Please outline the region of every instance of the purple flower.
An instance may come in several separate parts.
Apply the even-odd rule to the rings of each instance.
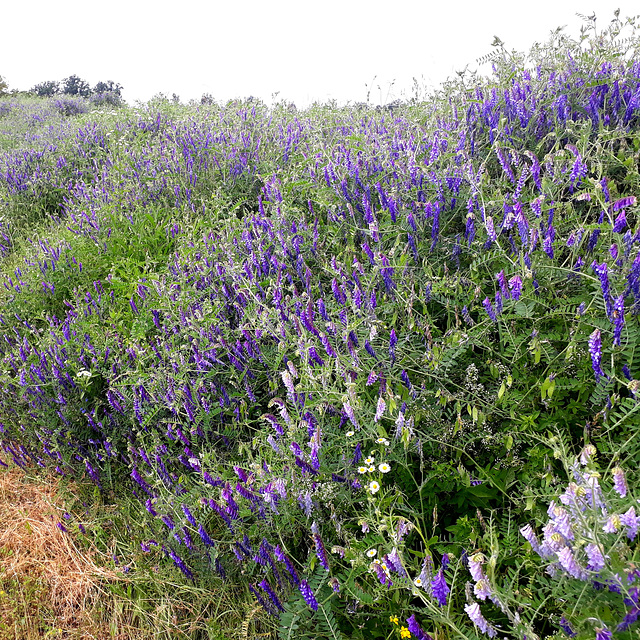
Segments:
[[[397,343],[397,337],[394,329],[392,329],[390,333],[389,350],[389,354],[391,359],[394,364],[396,357],[395,351]]]
[[[476,602],[465,605],[464,609],[467,614],[476,627],[483,633],[492,638],[496,636],[497,632],[488,622],[483,616],[478,603]]]
[[[624,209],[617,217],[614,223],[613,228],[613,232],[621,233],[625,229],[627,225],[626,215]]]
[[[578,579],[582,579],[584,576],[584,572],[577,563],[574,557],[570,547],[563,547],[557,554],[559,562],[563,569],[572,576]]]
[[[318,611],[319,605],[309,585],[306,580],[301,580],[299,585],[299,589],[309,607],[314,611]]]
[[[600,545],[592,543],[585,546],[585,552],[588,558],[587,569],[596,572],[601,571],[605,565],[605,559],[602,553]]]
[[[447,584],[443,573],[443,569],[441,568],[431,582],[431,587],[433,595],[436,599],[441,607],[446,606],[447,600],[447,596],[450,590]]]
[[[266,592],[269,597],[271,601],[278,610],[284,612],[284,609],[281,604],[275,593],[265,578],[258,585]]]
[[[417,640],[432,640],[431,636],[423,631],[419,625],[414,614],[411,617],[407,619],[407,627],[413,637],[417,638]]]
[[[497,322],[497,319],[495,311],[491,302],[489,298],[487,297],[486,297],[483,302],[483,307],[484,305],[486,311],[490,318],[493,322]]]
[[[629,510],[620,516],[620,522],[626,527],[626,531],[627,537],[631,540],[635,539],[638,532],[640,517],[636,516],[635,509],[632,505]]]
[[[594,372],[597,384],[604,373],[601,366],[602,351],[601,334],[599,329],[595,329],[589,338],[588,345],[592,360],[592,368]]]
[[[613,205],[613,211],[617,211],[626,207],[636,205],[636,196],[630,196],[628,197],[622,198],[616,201]]]
[[[614,482],[614,488],[617,493],[622,497],[626,497],[628,488],[625,476],[623,469],[618,466],[616,466],[612,471]]]
[[[610,631],[605,627],[603,628],[596,628],[596,639],[594,640],[613,640],[613,636],[611,631]]]
[[[615,301],[613,307],[614,338],[613,344],[616,346],[620,345],[621,341],[621,335],[624,324],[624,296],[622,293]]]
[[[570,637],[576,637],[577,633],[573,631],[573,630],[564,616],[563,615],[559,621],[559,625],[566,634]]]
[[[317,523],[314,521],[311,527],[312,535],[314,542],[316,550],[316,554],[321,564],[328,572],[329,568],[329,564],[325,548],[318,529]]]

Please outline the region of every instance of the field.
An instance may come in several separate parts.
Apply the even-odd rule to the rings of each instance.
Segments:
[[[427,96],[381,107],[318,105],[302,110],[285,103],[268,106],[256,100],[187,106],[164,100],[115,108],[70,98],[0,98],[0,460],[5,497],[1,507],[0,608],[12,624],[0,629],[8,637],[385,639],[390,638],[639,638],[637,472],[640,455],[640,223],[640,42],[632,22],[616,19],[601,33],[587,27],[577,41],[560,32],[525,55],[498,48],[486,61],[490,76],[464,75]],[[25,545],[61,572],[44,575],[17,554]],[[22,519],[38,529],[18,546]],[[13,508],[21,496],[39,515]]]

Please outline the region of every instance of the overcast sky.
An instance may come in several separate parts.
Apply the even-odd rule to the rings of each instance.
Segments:
[[[112,0],[98,3],[86,0],[2,0],[0,11],[0,73],[12,89],[28,89],[40,81],[61,79],[74,73],[93,84],[101,80],[112,80],[124,86],[126,101],[146,100],[158,93],[178,94],[183,102],[209,93],[217,100],[255,96],[270,102],[273,94],[303,106],[315,100],[365,101],[369,90],[372,103],[411,95],[412,77],[423,85],[433,87],[491,50],[494,35],[501,37],[508,49],[527,50],[533,42],[544,42],[555,27],[567,25],[567,33],[576,36],[582,23],[576,12],[598,15],[598,28],[608,25],[616,8],[621,8],[621,17],[640,13],[637,0],[512,0],[451,2],[422,0],[306,0],[225,0],[162,2],[158,0]]]

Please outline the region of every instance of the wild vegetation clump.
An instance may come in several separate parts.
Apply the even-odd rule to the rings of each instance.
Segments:
[[[304,111],[254,101],[185,106],[160,100],[138,108],[62,115],[55,102],[12,103],[0,123],[9,132],[0,164],[2,287],[0,291],[0,439],[4,464],[41,467],[85,488],[81,501],[109,510],[109,527],[66,520],[63,530],[95,546],[114,544],[113,559],[142,594],[181,588],[185,603],[207,602],[181,631],[188,637],[373,638],[636,637],[638,615],[638,463],[640,307],[640,50],[634,22],[616,19],[601,33],[591,21],[577,42],[559,32],[525,56],[495,50],[490,78],[462,76],[425,100],[407,101],[390,110],[316,105]]]

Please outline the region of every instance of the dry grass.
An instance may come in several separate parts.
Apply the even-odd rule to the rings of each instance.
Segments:
[[[129,634],[113,628],[113,620],[100,622],[98,613],[110,596],[105,594],[104,585],[108,582],[123,580],[123,576],[98,565],[94,554],[79,549],[70,533],[64,533],[57,527],[63,510],[59,492],[59,481],[57,477],[25,474],[20,468],[0,468],[0,640],[15,638],[19,640],[44,637],[112,639],[133,637]]]

